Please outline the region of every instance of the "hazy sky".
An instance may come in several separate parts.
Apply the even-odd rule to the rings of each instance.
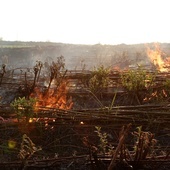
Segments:
[[[0,36],[5,40],[40,41],[48,41],[79,44],[94,44],[98,43],[105,44],[113,44],[128,43],[126,44],[153,42],[170,42],[170,13],[169,0],[0,0]]]

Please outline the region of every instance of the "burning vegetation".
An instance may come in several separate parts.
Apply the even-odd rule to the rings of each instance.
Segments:
[[[67,93],[68,89],[67,87],[68,83],[67,79],[66,78],[66,74],[67,70],[65,70],[64,56],[60,56],[55,63],[53,60],[51,64],[47,63],[43,63],[39,61],[36,62],[38,63],[34,66],[33,70],[34,76],[33,82],[28,82],[28,79],[30,75],[26,72],[24,74],[25,79],[24,84],[24,86],[20,87],[20,92],[24,97],[28,99],[31,98],[35,98],[36,102],[35,106],[36,108],[41,107],[64,109],[71,109],[73,104],[71,97],[68,97]],[[44,68],[45,70],[42,69]]]
[[[67,94],[67,82],[62,82],[57,88],[47,89],[46,89],[43,91],[41,91],[41,89],[36,87],[34,90],[34,92],[29,96],[36,98],[37,100],[36,104],[35,106],[39,108],[39,107],[50,108],[54,108],[63,109],[67,110],[72,108],[73,104],[72,99],[70,96],[68,99]]]
[[[155,44],[155,49],[150,49],[152,48],[147,47],[147,54],[151,62],[155,66],[158,71],[163,72],[168,72],[169,61],[168,63],[167,59],[163,59],[162,56],[163,52],[161,50],[159,45],[157,44]]]
[[[170,167],[169,162],[170,158],[169,153],[169,135],[170,131],[169,120],[170,79],[169,70],[169,63],[168,58],[161,57],[163,53],[157,45],[154,50],[148,47],[146,53],[153,67],[148,69],[143,65],[133,69],[124,69],[124,70],[108,68],[102,65],[92,70],[67,70],[65,67],[65,61],[63,56],[58,57],[55,61],[45,62],[37,61],[35,67],[17,70],[7,70],[4,64],[1,68],[0,87],[2,91],[7,91],[12,97],[7,103],[3,104],[5,97],[1,94],[1,111],[0,124],[1,128],[0,153],[1,160],[0,167],[5,169],[8,161],[18,161],[7,166],[16,167],[21,169],[32,168],[42,168],[73,169],[73,167],[82,167],[81,170],[88,169],[145,169]]]

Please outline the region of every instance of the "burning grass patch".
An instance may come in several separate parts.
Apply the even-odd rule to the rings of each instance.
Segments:
[[[75,165],[83,163],[82,168],[106,169],[110,165],[110,170],[114,167],[131,166],[137,168],[139,165],[143,168],[147,166],[150,167],[153,163],[166,162],[169,160],[169,135],[170,131],[169,120],[169,82],[168,80],[170,76],[168,72],[158,72],[154,70],[149,71],[145,69],[138,73],[138,70],[116,71],[107,72],[99,82],[101,76],[95,76],[93,87],[104,82],[104,86],[99,86],[98,91],[91,91],[89,86],[83,84],[92,73],[88,72],[86,76],[80,76],[85,74],[84,72],[77,74],[73,71],[59,70],[64,67],[56,64],[62,64],[62,60],[58,60],[58,63],[54,63],[48,67],[49,72],[48,77],[43,74],[43,65],[38,65],[32,71],[32,75],[27,72],[22,72],[15,77],[8,76],[4,73],[1,83],[1,89],[15,89],[15,93],[13,98],[25,100],[25,106],[31,98],[37,99],[35,105],[27,107],[19,105],[19,110],[14,111],[9,106],[9,102],[5,105],[1,105],[0,116],[0,129],[1,139],[0,144],[1,148],[0,153],[1,158],[0,166],[5,167],[7,162],[18,161],[10,165],[18,167],[22,161],[15,157],[19,153],[22,136],[26,133],[33,152],[36,146],[41,146],[42,150],[32,154],[27,161],[27,167],[42,168],[57,167],[70,169]],[[28,121],[16,122],[18,112],[23,112],[22,118],[24,119],[28,113],[32,113]],[[153,144],[161,144],[155,148]],[[102,73],[105,69],[99,69]],[[48,82],[46,87],[44,81]],[[135,127],[139,127],[137,132]],[[104,80],[108,80],[106,84]],[[152,148],[155,151],[151,152]],[[82,81],[84,77],[86,80]],[[63,162],[67,162],[67,165]]]

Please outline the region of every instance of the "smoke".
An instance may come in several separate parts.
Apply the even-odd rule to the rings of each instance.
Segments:
[[[51,63],[56,60],[60,56],[64,56],[66,69],[71,70],[84,70],[82,69],[90,70],[101,65],[108,67],[116,66],[119,65],[125,67],[129,65],[135,64],[136,62],[140,62],[140,60],[146,61],[147,59],[146,53],[141,51],[145,51],[145,44],[131,45],[127,45],[123,44],[117,45],[103,45],[99,44],[93,45],[77,45],[69,44],[55,43],[51,45],[47,44],[39,43],[34,43],[34,45],[26,47],[1,48],[0,53],[0,65],[5,64],[9,69],[22,68],[33,68],[38,60],[44,63]],[[165,50],[169,49],[169,46],[166,44],[164,44]],[[37,46],[36,44],[41,44]]]

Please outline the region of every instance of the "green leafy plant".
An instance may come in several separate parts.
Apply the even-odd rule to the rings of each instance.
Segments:
[[[170,94],[170,80],[168,79],[167,78],[163,84],[163,87],[167,96],[169,96]]]
[[[94,71],[92,71],[89,81],[89,88],[93,93],[98,92],[104,88],[106,88],[108,86],[109,82],[109,76],[108,78],[109,73],[109,69],[104,67],[102,64],[101,66],[98,66],[100,67],[94,69]]]
[[[155,76],[149,73],[147,73],[147,71],[142,69],[140,66],[137,70],[128,70],[127,72],[123,72],[121,75],[121,80],[123,87],[124,87],[129,91],[136,91],[140,90],[147,89],[151,86],[153,85],[153,81],[155,78]]]
[[[33,115],[34,111],[34,107],[36,103],[36,99],[35,98],[31,98],[27,99],[24,97],[23,98],[19,97],[19,98],[14,100],[11,104],[11,106],[14,110],[17,115],[18,119],[18,121],[23,118],[25,117],[26,122],[30,121],[29,120]]]
[[[97,126],[95,126],[95,130],[96,128],[95,132],[96,132],[98,136],[100,141],[99,146],[99,151],[103,152],[101,153],[104,154],[108,153],[111,149],[112,148],[107,139],[108,137],[107,133],[104,132],[103,134],[101,131],[101,127]]]

